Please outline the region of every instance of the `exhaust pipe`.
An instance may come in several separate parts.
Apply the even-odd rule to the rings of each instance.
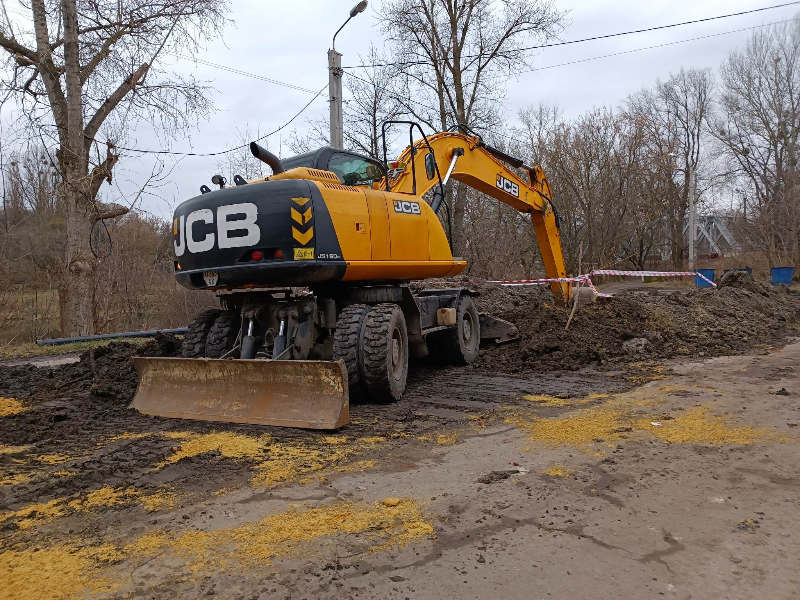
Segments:
[[[250,142],[250,148],[252,155],[272,168],[273,174],[278,174],[284,172],[285,170],[279,158],[275,155],[255,142]]]

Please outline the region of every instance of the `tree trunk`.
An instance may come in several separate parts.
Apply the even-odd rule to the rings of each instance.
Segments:
[[[94,216],[94,198],[90,191],[87,143],[84,132],[83,106],[81,94],[80,62],[78,32],[77,8],[74,0],[63,0],[62,4],[64,32],[64,57],[66,88],[67,126],[65,131],[60,131],[62,147],[58,154],[64,180],[61,189],[66,209],[66,232],[64,280],[60,288],[60,304],[62,336],[90,335],[95,332],[94,315],[95,311],[94,284],[95,260],[91,251],[90,240]]]
[[[87,204],[81,197],[80,193],[63,184],[63,196],[66,208],[66,225],[65,266],[59,292],[61,332],[64,336],[90,335],[95,333],[94,287],[96,261],[90,249],[90,237],[92,233],[92,215],[86,215]]]

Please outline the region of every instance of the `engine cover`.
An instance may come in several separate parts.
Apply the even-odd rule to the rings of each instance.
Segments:
[[[173,246],[177,282],[190,289],[219,289],[245,287],[308,285],[321,282],[342,280],[346,266],[327,206],[317,187],[304,180],[277,180],[230,187],[197,196],[179,205],[173,216]]]

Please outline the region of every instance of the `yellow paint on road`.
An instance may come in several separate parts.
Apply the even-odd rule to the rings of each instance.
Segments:
[[[0,396],[0,417],[12,416],[18,414],[25,412],[27,409],[20,401],[14,398],[9,398]]]
[[[594,444],[606,444],[623,440],[635,440],[648,437],[671,443],[724,444],[748,445],[763,439],[777,442],[788,441],[779,435],[769,435],[766,430],[748,426],[737,426],[730,424],[728,420],[713,413],[710,405],[701,405],[676,416],[654,413],[653,409],[664,402],[664,397],[654,397],[646,387],[635,391],[611,397],[602,404],[573,411],[556,418],[542,418],[529,411],[514,410],[504,419],[508,423],[514,424],[529,435],[530,441],[550,447],[571,446],[590,454],[600,455],[591,449]]]
[[[29,445],[21,446],[6,446],[0,445],[0,455],[13,454],[20,454],[26,452],[34,446]]]
[[[763,429],[757,429],[751,426],[739,427],[731,426],[725,419],[711,413],[710,407],[703,405],[688,410],[684,414],[668,420],[658,420],[654,418],[647,418],[640,420],[636,423],[636,428],[642,430],[662,441],[670,443],[687,443],[717,445],[726,444],[749,445],[767,437],[767,431]],[[654,427],[653,422],[657,422],[661,424]]]
[[[448,445],[454,445],[457,443],[458,437],[456,432],[447,432],[442,434],[427,434],[416,437],[421,441],[426,441],[435,443],[437,445],[447,446]]]
[[[66,463],[81,457],[82,455],[77,454],[73,455],[65,453],[55,453],[51,454],[40,455],[35,458],[36,461],[51,465],[57,465]]]
[[[209,452],[219,452],[221,456],[234,459],[246,458],[256,460],[262,457],[271,440],[270,435],[256,437],[229,432],[219,432],[204,434],[189,432],[165,432],[164,436],[181,442],[166,459],[157,465],[154,470],[159,470],[168,465],[176,463],[182,459],[194,457]]]
[[[13,485],[19,485],[24,484],[30,482],[33,478],[31,475],[23,473],[17,473],[13,474],[0,474],[0,486]]]
[[[358,543],[367,551],[378,551],[435,536],[433,525],[423,514],[419,503],[404,497],[391,507],[380,503],[340,502],[309,509],[292,508],[256,521],[232,527],[206,531],[198,530],[179,532],[151,531],[128,544],[77,545],[63,544],[47,547],[0,553],[0,600],[39,600],[45,598],[69,598],[118,590],[128,583],[130,567],[126,560],[145,561],[159,555],[182,560],[189,571],[207,573],[242,570],[270,565],[274,559],[289,556],[316,556],[327,544],[335,552],[337,536],[359,534],[349,542]]]
[[[560,464],[548,466],[542,473],[549,476],[558,477],[569,477],[573,475],[576,469],[570,468]]]
[[[96,549],[78,548],[67,545],[58,545],[50,548],[39,547],[17,551],[10,550],[0,553],[0,579],[3,583],[0,587],[0,600],[36,600],[74,598],[81,592],[107,592],[116,587],[108,580],[98,576],[97,565],[100,558],[97,551],[102,555],[102,547]]]
[[[523,395],[522,399],[542,406],[555,407],[571,406],[576,402],[570,399],[547,395]]]
[[[82,513],[91,512],[101,508],[116,507],[138,502],[149,512],[174,508],[178,502],[178,497],[170,490],[162,490],[152,493],[148,493],[132,488],[125,488],[105,486],[87,494],[71,500],[64,498],[57,498],[46,502],[33,504],[24,507],[17,510],[0,513],[0,523],[13,519],[18,529],[27,529],[51,522],[72,513]]]

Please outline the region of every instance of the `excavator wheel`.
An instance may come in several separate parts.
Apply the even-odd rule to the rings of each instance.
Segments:
[[[241,317],[239,311],[224,311],[219,314],[211,327],[206,340],[205,354],[207,358],[221,358],[233,349],[240,331],[241,321]]]
[[[473,299],[469,296],[461,296],[456,313],[456,326],[451,329],[435,332],[429,336],[428,341],[430,353],[439,356],[450,364],[465,365],[471,364],[478,356],[480,344],[480,324],[478,312]]]
[[[362,395],[365,390],[364,379],[362,375],[363,366],[362,349],[364,328],[366,316],[370,311],[370,306],[362,304],[354,304],[344,308],[337,319],[337,326],[334,336],[333,356],[334,360],[343,360],[347,369],[351,398],[355,395]]]
[[[365,320],[362,351],[363,355],[363,371],[367,390],[374,400],[387,402],[399,400],[405,389],[408,371],[409,351],[407,330],[404,316],[400,307],[394,304],[377,304],[367,314]]]
[[[205,350],[207,337],[212,324],[222,311],[219,309],[209,309],[199,312],[189,325],[188,330],[184,337],[182,345],[181,356],[185,358],[201,358],[205,357]]]

